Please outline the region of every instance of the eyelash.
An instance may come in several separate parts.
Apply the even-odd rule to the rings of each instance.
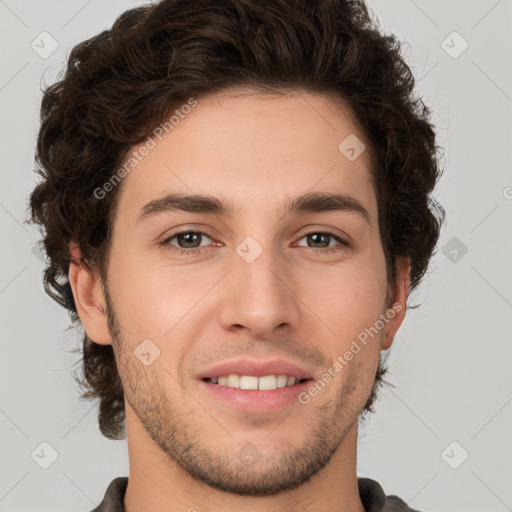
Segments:
[[[329,254],[350,248],[352,244],[330,231],[325,231],[313,230],[303,234],[299,240],[301,240],[309,235],[316,234],[328,235],[334,238],[340,245],[334,247],[320,248],[310,248],[312,254],[317,254],[320,252]],[[206,247],[201,247],[186,249],[178,247],[169,242],[181,234],[195,234],[204,235],[212,240],[214,239],[205,232],[189,230],[185,230],[180,232],[175,233],[161,242],[160,241],[160,246],[164,246],[182,255],[190,255],[201,251]]]

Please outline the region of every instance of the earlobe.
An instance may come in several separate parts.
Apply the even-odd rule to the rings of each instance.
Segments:
[[[77,244],[72,244],[70,248],[72,261],[70,263],[68,276],[77,309],[78,314],[86,332],[90,339],[99,344],[107,345],[112,343],[112,339],[109,331],[106,313],[106,304],[99,276],[84,264],[81,257],[81,251]]]
[[[393,295],[391,300],[390,309],[387,310],[386,317],[390,319],[384,330],[381,345],[381,350],[387,350],[392,344],[395,336],[405,317],[407,301],[410,289],[410,260],[401,258],[396,263],[397,277]]]

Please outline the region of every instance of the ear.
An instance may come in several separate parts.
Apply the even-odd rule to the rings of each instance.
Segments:
[[[384,331],[382,338],[381,349],[386,350],[391,346],[395,336],[405,317],[407,300],[410,289],[410,263],[409,259],[399,258],[396,262],[396,282],[391,289],[391,296],[386,313],[386,317],[390,319],[383,329]]]
[[[112,344],[112,338],[109,331],[106,313],[106,302],[104,296],[100,277],[86,266],[83,262],[81,252],[77,244],[72,244],[70,248],[71,254],[71,261],[68,275],[78,314],[87,334],[91,340],[99,344],[105,345]]]

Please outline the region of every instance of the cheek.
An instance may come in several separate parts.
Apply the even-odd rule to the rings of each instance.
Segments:
[[[160,260],[157,265],[141,257],[132,256],[117,259],[118,264],[112,266],[109,272],[109,286],[118,318],[134,340],[148,338],[161,341],[165,336],[172,337],[173,333],[185,326],[190,312],[199,306],[200,301],[218,280],[219,268],[211,268],[207,273],[191,266],[171,266]],[[113,254],[112,261],[116,261]]]
[[[298,294],[311,309],[324,323],[327,328],[326,334],[333,336],[339,341],[354,337],[367,327],[374,324],[383,310],[386,296],[386,281],[384,260],[371,263],[355,259],[350,262],[341,263],[335,266],[325,267],[318,271],[319,267],[303,270],[298,278],[301,289]]]

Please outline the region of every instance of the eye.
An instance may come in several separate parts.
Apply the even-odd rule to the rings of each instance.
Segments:
[[[212,238],[205,233],[200,231],[189,231],[175,233],[160,243],[164,247],[183,255],[199,252],[210,245],[207,241],[212,242]],[[300,247],[311,248],[314,254],[322,254],[340,251],[350,247],[350,243],[331,232],[312,231],[304,235],[300,240],[306,240],[306,246],[300,243],[296,244]]]
[[[169,246],[173,246],[172,248],[182,253],[192,253],[204,246],[201,242],[207,239],[211,242],[212,240],[206,233],[198,231],[185,231],[178,233],[176,233],[164,240],[160,245]]]
[[[331,232],[326,232],[314,231],[304,235],[300,240],[306,239],[306,244],[313,244],[305,246],[315,249],[323,249],[323,251],[312,251],[317,252],[329,253],[335,251],[343,250],[351,246],[346,240],[345,240]],[[331,242],[338,242],[338,244],[331,244]],[[304,247],[301,243],[297,245]]]

